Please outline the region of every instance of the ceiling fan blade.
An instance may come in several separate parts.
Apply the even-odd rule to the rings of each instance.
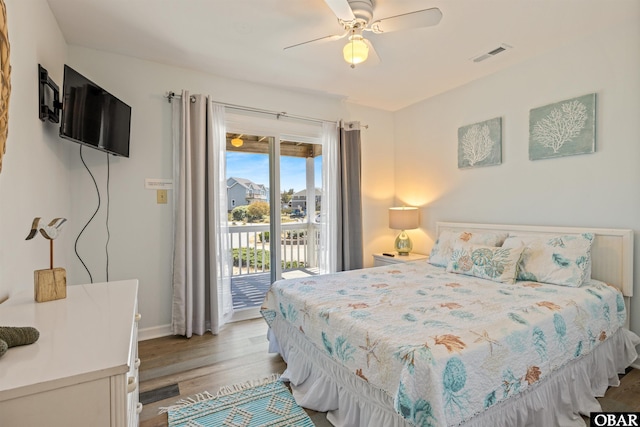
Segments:
[[[363,39],[367,45],[368,45],[369,49],[368,57],[365,63],[371,65],[376,65],[380,63],[381,61],[380,57],[374,47],[370,40],[366,39]]]
[[[310,44],[316,44],[333,41],[339,40],[347,36],[351,31],[347,31],[340,35],[333,35],[322,37],[291,45],[283,48],[283,50],[286,50],[297,47]]]
[[[343,21],[351,21],[355,20],[355,16],[347,0],[324,0],[325,2],[333,12],[337,18]]]
[[[442,17],[442,12],[437,8],[431,8],[390,17],[373,22],[370,27],[371,31],[377,34],[410,29],[426,27],[437,25],[440,21]]]

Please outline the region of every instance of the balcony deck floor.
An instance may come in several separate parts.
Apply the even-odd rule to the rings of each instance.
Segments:
[[[231,288],[234,310],[246,309],[256,307],[261,305],[268,290],[271,284],[270,273],[261,273],[238,276],[231,277]]]
[[[239,310],[259,307],[262,303],[267,292],[271,284],[269,272],[255,274],[239,275],[231,277],[231,290],[234,310]],[[304,268],[286,271],[282,273],[284,279],[288,279],[298,277],[305,277],[318,274],[318,268]]]

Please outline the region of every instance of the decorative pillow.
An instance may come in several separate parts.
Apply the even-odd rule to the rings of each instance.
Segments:
[[[513,284],[516,280],[518,263],[525,247],[514,247],[508,248],[471,244],[459,241],[455,243],[450,260],[447,266],[447,271],[450,272],[468,275],[499,282]]]
[[[505,241],[502,247],[518,247],[524,244],[525,248],[518,267],[518,280],[525,280],[574,287],[578,287],[590,279],[591,273],[591,248],[594,238],[593,233],[584,233],[580,235],[560,235],[539,237],[527,236],[509,236]]]
[[[447,267],[452,253],[455,242],[459,241],[489,246],[501,246],[504,241],[507,237],[509,233],[480,233],[467,231],[457,232],[447,230],[443,230],[440,234],[431,251],[429,261],[433,265],[443,267]]]

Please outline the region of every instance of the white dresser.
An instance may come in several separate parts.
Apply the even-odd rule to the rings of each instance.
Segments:
[[[137,427],[141,406],[138,401],[138,379],[137,322],[140,317],[137,311],[138,280],[121,281],[73,286],[67,286],[67,298],[43,303],[35,303],[32,291],[13,296],[0,306],[0,326],[33,326],[39,330],[41,338],[34,344],[10,348],[0,360],[0,427]]]

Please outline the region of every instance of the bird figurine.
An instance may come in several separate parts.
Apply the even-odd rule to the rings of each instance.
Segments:
[[[49,241],[50,252],[49,263],[49,269],[34,270],[34,290],[36,302],[44,302],[59,299],[66,298],[66,270],[63,268],[54,268],[54,240],[60,236],[64,224],[67,220],[64,218],[55,218],[46,225],[39,217],[35,217],[32,222],[31,228],[26,240],[30,240],[34,238],[39,231],[42,236]]]
[[[59,236],[62,229],[63,224],[67,221],[65,218],[55,218],[47,225],[41,225],[41,217],[36,217],[32,222],[31,230],[25,240],[29,240],[33,239],[36,235],[38,231],[47,239],[50,241],[50,269],[53,269],[53,241]]]
[[[56,239],[59,235],[63,225],[67,220],[64,218],[55,218],[47,225],[40,225],[41,217],[36,217],[33,221],[29,235],[26,238],[26,240],[30,240],[36,235],[38,231],[48,240],[52,240]]]

